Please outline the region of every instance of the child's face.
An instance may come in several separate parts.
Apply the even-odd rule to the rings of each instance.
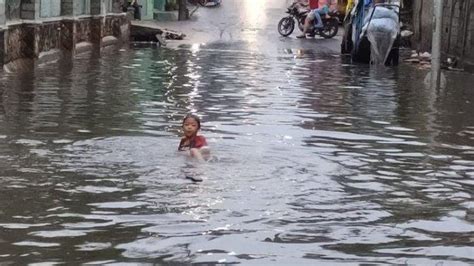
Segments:
[[[198,123],[194,118],[188,118],[184,121],[183,126],[184,133],[186,137],[190,137],[196,134],[199,128]]]

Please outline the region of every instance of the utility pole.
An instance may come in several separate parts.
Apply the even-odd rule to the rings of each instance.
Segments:
[[[431,70],[431,87],[437,89],[440,87],[441,71],[441,36],[442,30],[443,8],[443,0],[434,0],[433,25],[432,49]]]
[[[187,20],[188,18],[188,14],[189,12],[187,8],[186,1],[188,0],[178,0],[179,6],[178,16],[178,20]]]

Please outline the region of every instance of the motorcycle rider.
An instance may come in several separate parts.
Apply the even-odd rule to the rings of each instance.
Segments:
[[[298,11],[302,13],[303,12],[307,11],[309,7],[310,10],[315,9],[318,7],[318,0],[294,0],[293,4],[297,7]]]
[[[317,22],[315,26],[317,28],[322,28],[323,26],[321,15],[325,15],[326,18],[329,18],[329,11],[337,9],[337,0],[319,0],[317,4],[317,7],[315,8],[310,7],[311,9],[310,13],[306,17],[303,29],[303,31],[301,35],[295,36],[298,38],[306,38],[306,34],[311,24],[316,18]]]

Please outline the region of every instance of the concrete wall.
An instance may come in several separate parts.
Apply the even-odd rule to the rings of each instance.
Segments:
[[[431,46],[433,10],[433,0],[419,0],[414,2],[413,21],[414,37],[413,41],[415,48],[419,51],[431,51]]]
[[[0,25],[4,25],[6,21],[5,6],[5,0],[0,0]]]
[[[74,1],[74,15],[85,15],[90,14],[91,9],[90,4],[91,6],[91,0],[87,0],[85,1]]]
[[[446,51],[446,56],[456,58],[460,61],[465,68],[467,64],[474,66],[474,5],[473,1],[461,1],[459,0],[455,1],[451,0],[445,2],[444,17],[443,26],[445,35],[443,39],[443,50]]]
[[[26,58],[34,58],[36,53],[35,36],[35,28],[33,25],[25,24],[18,24],[9,26],[5,36],[5,45],[4,62],[12,62],[19,59]]]
[[[38,0],[40,9],[39,15],[41,18],[45,18],[56,17],[61,16],[61,6],[63,1],[61,0]],[[81,0],[76,0],[79,1]]]
[[[72,0],[64,0],[60,2],[62,3],[61,4],[60,9],[61,16],[72,16],[74,12],[74,1]],[[81,1],[77,1],[75,2],[79,2]]]
[[[142,11],[142,20],[153,20],[154,6],[153,0],[141,0],[139,3],[143,6]]]
[[[119,43],[128,42],[129,38],[130,24],[125,14],[121,12],[120,8],[115,9],[114,6],[121,0],[88,0],[84,5],[76,0],[60,0],[47,2],[48,6],[53,2],[60,11],[61,16],[53,17],[42,17],[41,14],[50,14],[55,12],[45,11],[42,6],[44,0],[0,0],[0,64],[9,64],[21,59],[42,60],[54,54],[59,56],[72,55],[84,51],[84,48],[91,49],[99,49],[112,43]],[[112,12],[106,13],[106,6],[120,12]]]
[[[21,2],[20,13],[21,11],[20,16],[21,19],[25,19],[32,20],[39,19],[40,7],[40,5],[39,0],[22,0]]]
[[[22,17],[20,17],[21,11],[21,0],[6,0],[5,3],[5,12],[6,20],[18,20]],[[2,15],[0,12],[0,16]]]
[[[449,57],[457,60],[459,64],[458,66],[474,70],[474,1],[470,0],[443,0],[443,20],[442,53],[444,61]],[[414,2],[413,16],[414,38],[413,40],[414,48],[420,51],[431,51],[433,10],[433,0],[420,0]]]

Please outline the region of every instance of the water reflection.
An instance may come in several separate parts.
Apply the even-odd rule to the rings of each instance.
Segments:
[[[462,78],[453,75],[452,90],[433,92],[416,84],[424,74],[410,67],[375,71],[363,66],[352,65],[331,55],[302,50],[299,57],[284,50],[276,56],[258,53],[238,43],[230,47],[217,43],[186,49],[169,50],[148,48],[114,51],[101,57],[85,54],[75,61],[39,67],[34,72],[19,76],[7,75],[1,80],[0,137],[0,224],[0,259],[22,263],[53,261],[102,262],[151,261],[156,262],[287,263],[341,262],[366,263],[473,263],[470,248],[474,231],[472,209],[474,122],[472,116],[471,92],[455,83]],[[189,111],[198,112],[204,117],[203,130],[217,159],[209,164],[193,166],[175,151],[182,116]],[[194,171],[205,178],[203,185],[190,184],[182,175],[187,171]]]
[[[243,28],[242,37],[244,41],[248,42],[250,46],[254,48],[257,44],[258,40],[258,34],[264,34],[264,29],[265,23],[267,19],[265,10],[267,9],[267,5],[272,5],[265,1],[261,1],[244,0],[242,3],[244,11],[242,17],[242,24],[246,24]]]

